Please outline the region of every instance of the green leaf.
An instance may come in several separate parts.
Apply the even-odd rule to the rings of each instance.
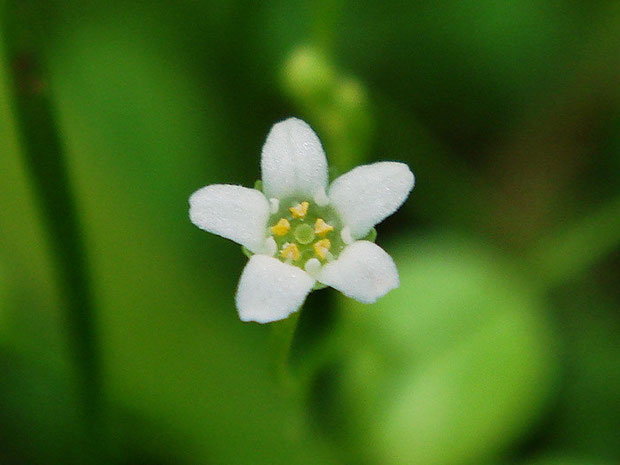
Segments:
[[[428,465],[455,465],[481,462],[502,450],[523,432],[536,417],[549,392],[555,371],[553,337],[543,316],[541,303],[500,258],[484,247],[461,240],[445,239],[412,243],[395,250],[393,255],[399,268],[401,285],[371,307],[343,298],[343,319],[338,340],[342,346],[341,365],[337,372],[336,398],[333,404],[338,405],[351,427],[343,434],[331,429],[328,433],[343,441],[354,436],[349,448],[359,454],[376,457],[379,464],[421,463]]]

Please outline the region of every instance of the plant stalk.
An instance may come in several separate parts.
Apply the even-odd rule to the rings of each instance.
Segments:
[[[46,3],[37,1],[9,1],[0,3],[1,30],[5,43],[13,113],[25,167],[30,177],[40,209],[56,271],[68,333],[68,343],[74,362],[76,379],[79,390],[89,450],[100,440],[102,397],[102,375],[89,268],[77,208],[72,189],[65,152],[56,120],[43,51],[44,40],[48,40]]]

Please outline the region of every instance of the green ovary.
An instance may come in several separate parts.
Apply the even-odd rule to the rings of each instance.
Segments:
[[[313,241],[316,237],[312,227],[308,224],[301,224],[295,228],[294,237],[299,244],[307,245]]]

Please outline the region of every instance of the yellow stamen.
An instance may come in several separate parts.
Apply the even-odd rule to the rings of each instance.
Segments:
[[[312,246],[315,252],[315,253],[320,259],[324,259],[326,258],[328,253],[331,246],[331,243],[329,239],[323,239],[318,241]]]
[[[299,204],[293,207],[289,208],[294,218],[304,218],[306,215],[309,207],[309,203],[306,201],[304,201]]]
[[[281,251],[281,256],[286,259],[290,259],[295,261],[299,259],[300,257],[300,252],[296,244],[292,243],[290,244],[286,244],[282,250]]]
[[[276,235],[279,236],[284,236],[290,229],[290,224],[288,220],[284,218],[281,218],[275,225],[271,227],[271,232]]]
[[[315,221],[314,230],[315,234],[320,235],[324,235],[333,230],[335,228],[334,227],[325,222],[323,219],[319,218]]]

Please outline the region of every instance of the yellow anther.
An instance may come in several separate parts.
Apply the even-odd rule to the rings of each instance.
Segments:
[[[313,244],[313,248],[315,252],[315,253],[320,259],[324,259],[326,258],[330,248],[331,248],[331,243],[329,239],[322,239]]]
[[[314,230],[315,234],[320,235],[324,235],[333,230],[335,228],[334,227],[325,222],[323,219],[319,218],[315,221]]]
[[[309,204],[307,201],[303,201],[297,205],[289,208],[294,218],[304,218],[308,212]]]
[[[296,244],[292,243],[288,244],[286,244],[283,248],[280,253],[281,257],[295,261],[299,259],[300,257],[300,252]]]
[[[290,229],[290,224],[288,220],[284,218],[281,218],[275,225],[271,227],[271,232],[276,235],[279,236],[284,236]]]

